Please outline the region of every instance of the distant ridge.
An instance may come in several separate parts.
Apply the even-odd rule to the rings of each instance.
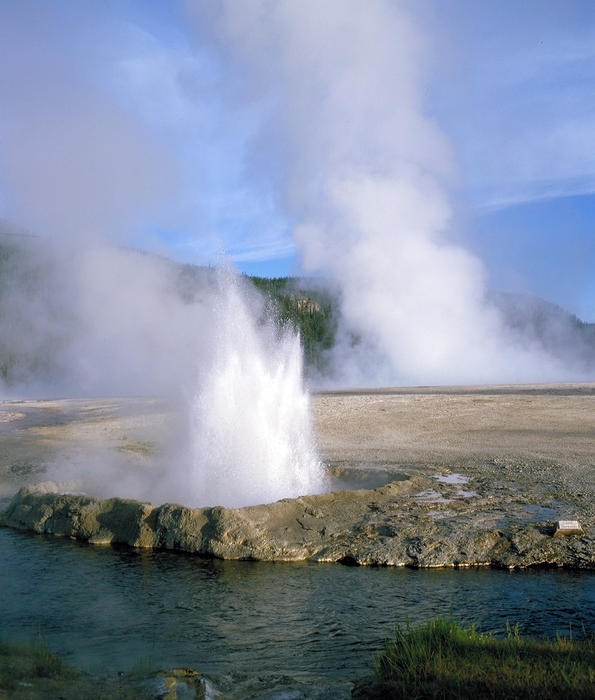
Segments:
[[[48,274],[47,266],[36,251],[42,239],[0,223],[0,380],[9,386],[30,378],[44,382],[49,381],[60,372],[56,360],[68,339],[49,324],[38,333],[27,313],[29,309],[46,309],[48,318],[62,318],[64,312],[52,306],[48,283],[43,277]],[[266,278],[242,275],[245,285],[258,289],[265,298],[265,313],[283,326],[290,324],[299,330],[305,358],[307,372],[324,375],[329,369],[329,351],[334,345],[340,314],[340,292],[337,287],[317,278],[296,277]],[[595,373],[595,323],[587,323],[558,306],[535,296],[502,292],[489,293],[487,301],[498,310],[513,339],[522,345],[540,349],[565,365],[584,374]],[[158,261],[167,271],[175,292],[183,302],[190,303],[199,298],[206,287],[216,284],[216,268],[175,262],[165,257],[132,249],[125,249],[129,255],[138,257],[139,271],[150,261]]]
[[[595,368],[595,323],[584,322],[575,315],[552,303],[533,295],[499,292],[490,294],[489,299],[500,311],[508,328],[518,337],[528,343],[536,343],[549,354],[565,363],[586,370]]]

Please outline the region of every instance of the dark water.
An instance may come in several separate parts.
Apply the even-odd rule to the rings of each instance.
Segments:
[[[233,670],[257,674],[284,673],[306,681],[317,676],[352,679],[367,672],[372,656],[391,633],[395,623],[418,622],[449,613],[466,624],[473,622],[480,631],[504,632],[507,623],[520,625],[521,634],[550,637],[571,632],[577,637],[595,633],[595,574],[553,570],[510,572],[487,569],[453,570],[370,569],[306,563],[282,564],[213,561],[171,553],[95,547],[66,540],[28,535],[0,528],[0,615],[3,639],[26,638],[41,628],[50,647],[73,663],[91,671],[111,674],[148,661],[158,668],[187,665],[207,673],[223,673]]]

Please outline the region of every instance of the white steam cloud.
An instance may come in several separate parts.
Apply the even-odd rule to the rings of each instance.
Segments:
[[[6,396],[162,396],[184,406],[189,427],[176,429],[171,436],[184,442],[168,452],[170,461],[159,475],[152,473],[137,481],[107,460],[70,456],[51,470],[54,477],[82,478],[84,487],[98,492],[164,500],[168,497],[192,505],[247,505],[322,489],[322,469],[313,448],[308,398],[302,383],[301,348],[293,331],[278,337],[260,296],[232,275],[178,264],[120,247],[134,238],[136,229],[157,214],[166,202],[180,173],[159,137],[146,123],[138,122],[77,66],[74,42],[61,42],[61,34],[72,23],[82,39],[97,10],[41,8],[28,2],[0,9],[0,36],[7,59],[0,68],[0,86],[6,107],[0,116],[0,161],[7,218],[37,235],[24,237],[5,225],[0,242],[1,379]]]
[[[212,4],[190,3],[203,39],[212,38],[226,63],[237,101],[258,104],[267,117],[254,149],[266,149],[279,198],[295,224],[295,237],[307,272],[323,274],[338,283],[342,293],[342,316],[333,361],[336,381],[361,384],[464,383],[558,379],[573,374],[534,346],[517,343],[506,331],[497,309],[485,301],[484,271],[481,262],[449,239],[451,220],[448,191],[454,180],[453,156],[445,140],[425,111],[424,93],[428,47],[414,21],[410,3],[385,0],[298,0],[238,2],[222,0],[213,12]]]
[[[63,37],[70,31],[76,33],[93,21],[93,13],[53,11],[51,7],[26,1],[3,5],[0,12],[0,38],[3,48],[3,59],[0,66],[0,93],[2,97],[2,113],[0,117],[0,172],[5,195],[4,216],[39,235],[52,237],[56,245],[77,245],[98,239],[129,240],[131,232],[151,214],[156,214],[173,190],[176,174],[174,162],[157,139],[83,73],[90,66],[79,66],[80,56]]]
[[[9,263],[0,274],[0,303],[3,313],[0,352],[10,379],[7,395],[38,397],[156,396],[168,399],[178,424],[169,426],[170,440],[161,445],[161,430],[157,430],[160,466],[133,471],[122,467],[122,460],[107,448],[98,455],[62,454],[49,475],[60,481],[79,480],[85,490],[108,496],[116,495],[162,501],[169,500],[193,506],[256,504],[325,490],[323,470],[315,451],[309,400],[302,378],[302,352],[298,335],[291,329],[280,330],[268,313],[265,301],[250,284],[229,271],[180,266],[158,257],[98,244],[67,251],[50,251],[37,239],[10,251]],[[128,440],[120,429],[119,440]]]

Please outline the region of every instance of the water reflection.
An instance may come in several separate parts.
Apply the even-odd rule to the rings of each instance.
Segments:
[[[32,629],[42,628],[50,645],[76,664],[96,672],[115,672],[150,660],[158,668],[185,664],[211,674],[233,670],[251,673],[286,673],[307,679],[318,675],[353,678],[367,671],[372,655],[392,632],[395,622],[421,622],[437,615],[452,615],[466,624],[474,623],[479,630],[503,634],[507,623],[520,625],[521,633],[547,637],[572,632],[576,636],[595,632],[595,581],[594,574],[553,570],[535,571],[374,569],[303,563],[282,564],[213,561],[167,552],[136,551],[125,548],[101,548],[59,539],[38,537],[0,529],[0,576],[2,627],[4,637],[28,637]]]

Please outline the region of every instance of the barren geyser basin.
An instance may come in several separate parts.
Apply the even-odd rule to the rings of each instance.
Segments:
[[[532,636],[591,635],[594,627],[595,511],[595,155],[595,2],[589,0],[471,2],[467,0],[207,0],[96,2],[20,0],[0,3],[0,618],[0,648],[38,629],[54,650],[86,671],[112,677],[111,690],[91,697],[188,697],[333,699],[350,697],[356,672],[366,672],[396,623],[427,623],[449,613],[483,632],[503,636],[509,624]],[[5,673],[0,653],[0,698],[9,684],[18,697],[87,697],[71,689],[43,693],[47,679]],[[148,657],[173,674],[125,678]]]
[[[425,567],[491,565],[509,568],[546,565],[593,569],[595,563],[593,485],[595,478],[595,384],[560,384],[544,385],[377,389],[323,393],[312,396],[314,428],[325,473],[324,493],[311,493],[270,503],[239,508],[222,508],[215,501],[202,508],[127,499],[137,484],[154,485],[162,478],[167,437],[180,416],[162,400],[136,399],[17,401],[2,403],[2,494],[7,505],[2,522],[14,528],[77,538],[97,544],[125,543],[134,547],[168,548],[229,559],[306,560],[357,564]],[[77,474],[77,462],[112,464],[114,479],[94,485],[91,474]],[[581,531],[564,534],[557,531],[559,520],[579,521]],[[57,475],[64,476],[67,463],[69,480],[51,481]]]

